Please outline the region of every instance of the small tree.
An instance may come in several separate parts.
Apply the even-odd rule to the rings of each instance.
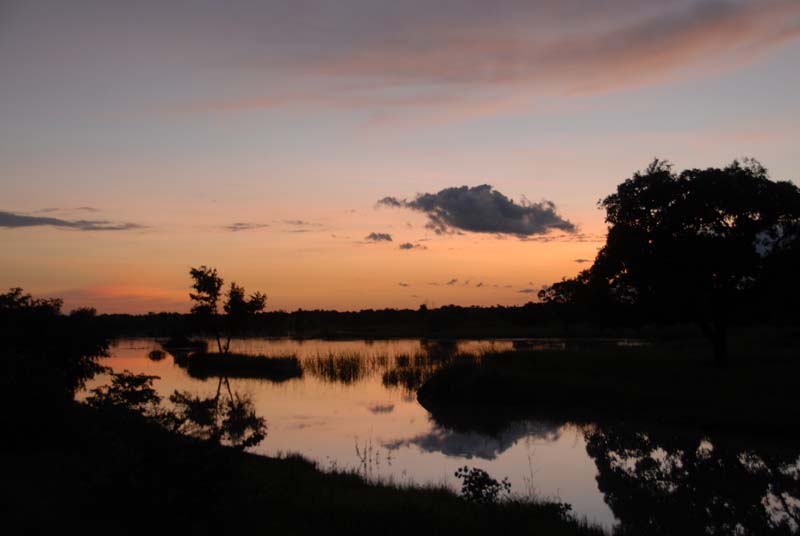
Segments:
[[[218,311],[224,282],[215,268],[209,268],[204,265],[197,268],[190,268],[190,275],[193,280],[192,288],[195,292],[190,293],[190,298],[195,302],[191,310],[194,315],[215,334],[219,354],[228,354],[232,337],[241,330],[252,316],[263,311],[266,306],[266,295],[260,292],[255,292],[248,299],[244,288],[232,282],[225,296],[223,307],[226,316],[222,319]],[[224,337],[225,343],[221,342]]]
[[[203,398],[184,392],[175,392],[170,398],[176,409],[176,429],[182,433],[220,443],[228,444],[241,449],[258,444],[266,435],[267,426],[264,419],[256,415],[252,399],[233,392],[227,377],[220,376],[215,396]],[[255,292],[248,297],[244,288],[232,282],[224,296],[222,307],[225,315],[219,315],[219,303],[223,299],[222,290],[224,282],[215,269],[204,265],[197,268],[190,268],[190,274],[193,280],[191,298],[195,302],[191,312],[214,333],[217,343],[218,352],[224,356],[228,354],[232,337],[241,332],[252,317],[265,309],[267,296],[260,292]],[[223,382],[227,388],[228,400],[222,400],[220,396]]]

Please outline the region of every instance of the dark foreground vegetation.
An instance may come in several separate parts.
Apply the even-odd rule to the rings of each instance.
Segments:
[[[17,533],[55,533],[70,529],[81,533],[130,534],[153,533],[223,534],[262,533],[295,534],[345,533],[350,534],[406,534],[417,531],[446,534],[468,534],[536,532],[559,535],[590,535],[603,533],[571,518],[564,503],[496,499],[495,480],[479,471],[464,471],[466,490],[463,497],[443,489],[406,487],[370,483],[353,473],[322,473],[311,463],[296,457],[276,459],[247,454],[244,449],[266,438],[267,422],[254,413],[251,400],[233,391],[227,378],[220,378],[216,394],[206,398],[178,390],[170,396],[170,406],[164,406],[153,387],[154,376],[112,372],[110,384],[93,389],[83,405],[73,400],[86,381],[105,369],[98,360],[106,354],[109,342],[91,309],[62,315],[58,299],[40,300],[15,289],[0,296],[0,338],[2,353],[3,429],[10,432],[2,444],[5,526]],[[219,339],[226,355],[197,354],[208,359],[237,359]],[[170,345],[175,352],[179,346],[197,349],[195,344]],[[240,366],[249,371],[253,362],[246,360]],[[150,359],[165,358],[157,352]]]
[[[173,434],[133,414],[116,415],[79,405],[69,409],[63,428],[53,431],[51,440],[4,455],[4,487],[14,492],[5,523],[29,533],[56,533],[67,527],[78,527],[82,533],[132,534],[141,533],[226,534],[406,534],[418,532],[445,534],[529,533],[563,535],[598,535],[603,533],[566,518],[559,503],[536,504],[514,501],[485,504],[468,501],[444,489],[403,487],[366,483],[358,474],[321,472],[311,463],[298,457],[267,458]]]
[[[730,364],[722,370],[711,361],[707,342],[702,339],[674,341],[639,347],[588,347],[556,351],[518,351],[487,354],[479,358],[456,358],[437,370],[418,392],[419,401],[432,413],[447,413],[449,408],[463,412],[465,404],[500,417],[499,408],[529,416],[557,416],[580,420],[595,420],[602,417],[635,418],[651,423],[670,423],[705,429],[722,428],[800,437],[800,392],[797,388],[800,366],[796,344],[800,333],[797,329],[774,330],[752,330],[732,339]]]

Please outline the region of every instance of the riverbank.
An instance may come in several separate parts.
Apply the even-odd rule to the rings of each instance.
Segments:
[[[398,486],[368,483],[354,473],[323,473],[315,465],[299,457],[271,458],[249,454],[174,435],[133,415],[104,413],[76,404],[61,425],[50,427],[38,442],[3,456],[5,489],[13,491],[7,510],[12,516],[8,523],[26,533],[60,532],[66,527],[78,528],[83,533],[123,534],[177,531],[194,534],[272,533],[283,534],[341,533],[356,534],[407,534],[411,532],[466,534],[532,532],[559,535],[601,535],[602,531],[562,516],[557,504],[514,501],[488,505],[469,503],[446,489]]]
[[[795,437],[800,436],[796,424],[800,418],[800,394],[796,380],[800,373],[800,360],[796,356],[796,344],[789,340],[765,341],[760,344],[738,341],[732,350],[732,361],[729,367],[721,369],[714,366],[703,341],[653,345],[652,347],[572,350],[566,351],[522,351],[489,353],[478,359],[457,359],[436,372],[418,391],[419,402],[436,416],[450,413],[449,408],[468,406],[493,413],[493,408],[513,408],[516,415],[544,413],[577,420],[607,417],[645,419],[649,422],[702,427],[706,429],[733,429]]]

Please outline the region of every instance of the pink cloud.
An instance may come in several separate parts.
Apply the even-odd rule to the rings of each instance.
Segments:
[[[503,2],[495,9],[482,2],[463,2],[446,11],[435,6],[410,5],[400,8],[368,9],[354,22],[320,20],[315,22],[327,30],[301,43],[284,34],[277,52],[269,52],[262,69],[273,71],[289,80],[288,87],[260,96],[212,99],[181,107],[184,112],[226,112],[248,110],[295,109],[366,110],[370,125],[409,120],[408,111],[417,111],[427,123],[490,115],[530,106],[537,96],[603,93],[708,75],[735,69],[800,37],[800,4],[796,0],[643,2],[615,1],[591,8],[555,2]],[[582,17],[574,14],[588,8],[591,12]]]

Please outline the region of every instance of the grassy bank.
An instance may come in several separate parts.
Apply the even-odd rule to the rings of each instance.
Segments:
[[[797,379],[800,375],[800,359],[796,355],[796,345],[792,340],[755,342],[734,341],[731,366],[724,369],[714,368],[705,341],[696,340],[638,348],[608,348],[562,351],[521,351],[489,354],[480,359],[458,359],[435,373],[419,390],[418,399],[432,414],[445,414],[457,406],[469,405],[474,408],[511,407],[517,415],[543,413],[578,419],[595,419],[603,416],[644,418],[651,422],[739,429],[793,436],[800,435],[796,425],[800,416],[800,392],[797,388]]]
[[[190,355],[182,361],[185,365],[190,376],[202,379],[211,377],[246,378],[258,378],[279,382],[302,376],[303,371],[299,361],[296,356],[267,356],[230,353],[225,355],[214,353],[196,353]]]
[[[144,532],[176,532],[195,534],[373,534],[444,533],[448,534],[517,533],[521,531],[559,535],[597,535],[601,532],[560,516],[556,505],[515,502],[492,505],[472,504],[443,489],[405,488],[367,483],[356,475],[322,473],[312,464],[298,457],[270,458],[247,454],[171,434],[134,416],[100,413],[84,406],[76,406],[61,425],[50,429],[46,439],[3,455],[4,484],[11,492],[6,526],[16,526],[21,533],[50,533],[73,527],[84,533],[131,534]]]

